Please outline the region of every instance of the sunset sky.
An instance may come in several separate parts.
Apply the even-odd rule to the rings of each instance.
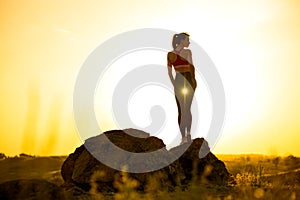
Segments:
[[[82,143],[77,132],[73,116],[73,91],[78,72],[90,53],[103,42],[120,33],[140,28],[161,28],[181,32],[189,32],[190,38],[201,46],[213,61],[223,82],[226,98],[226,118],[220,138],[212,149],[212,153],[225,154],[253,153],[277,155],[300,155],[299,143],[300,139],[300,61],[299,57],[300,43],[300,2],[295,0],[282,1],[278,0],[218,0],[206,1],[194,0],[178,1],[161,0],[143,1],[138,0],[118,1],[30,1],[7,0],[0,2],[0,107],[0,152],[12,156],[23,152],[38,155],[63,155],[71,153]],[[205,85],[198,75],[200,100]],[[105,122],[104,129],[115,128],[113,123]],[[141,114],[133,108],[132,115],[138,118]],[[176,118],[177,108],[173,106],[171,113]],[[96,104],[97,110],[106,109]],[[138,61],[142,65],[142,55]],[[120,59],[119,64],[124,64]],[[173,126],[177,127],[177,121]],[[208,110],[205,114],[210,115]]]

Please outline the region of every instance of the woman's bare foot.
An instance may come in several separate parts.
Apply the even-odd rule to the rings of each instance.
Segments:
[[[191,141],[191,136],[188,132],[186,138],[187,138],[187,142],[191,142],[192,140]]]
[[[188,142],[188,138],[185,136],[184,138],[183,136],[180,144],[181,145]]]

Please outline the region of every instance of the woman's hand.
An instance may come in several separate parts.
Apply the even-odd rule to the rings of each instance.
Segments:
[[[193,87],[195,90],[197,86],[197,83],[195,79],[192,79]]]
[[[197,83],[195,77],[195,68],[192,64],[190,68],[191,70],[192,82],[194,89],[197,87]]]

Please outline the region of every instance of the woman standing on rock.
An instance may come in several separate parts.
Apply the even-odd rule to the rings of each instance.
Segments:
[[[191,50],[187,49],[190,43],[189,40],[189,34],[185,33],[174,34],[172,43],[173,51],[167,53],[167,58],[168,74],[173,85],[174,89],[175,97],[178,109],[178,123],[182,137],[181,145],[186,142],[191,142],[191,136],[190,132],[192,123],[191,106],[194,94],[197,84],[195,77],[195,69],[192,60],[192,55]],[[176,73],[175,80],[172,73],[172,72],[172,65]]]

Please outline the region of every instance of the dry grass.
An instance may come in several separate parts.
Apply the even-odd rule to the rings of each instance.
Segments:
[[[119,191],[117,192],[104,195],[97,192],[97,177],[104,175],[100,172],[95,175],[90,182],[92,186],[90,193],[94,199],[111,199],[120,200],[139,199],[152,200],[156,199],[173,200],[187,199],[228,200],[238,199],[242,200],[255,199],[295,200],[300,198],[300,159],[294,156],[282,157],[277,157],[257,155],[242,155],[238,156],[218,155],[219,158],[224,161],[227,168],[234,178],[234,182],[230,184],[223,186],[212,185],[207,182],[205,177],[213,170],[210,166],[207,167],[205,174],[201,177],[194,178],[191,182],[188,188],[183,189],[179,184],[172,193],[160,186],[160,175],[150,178],[146,187],[146,192],[140,192],[138,189],[138,182],[130,177],[125,172],[115,177],[114,187]],[[58,184],[62,184],[62,179],[59,172],[62,163],[64,159],[63,157],[36,157],[34,158],[8,158],[0,160],[0,183],[9,180],[20,178],[43,178],[51,182]]]

